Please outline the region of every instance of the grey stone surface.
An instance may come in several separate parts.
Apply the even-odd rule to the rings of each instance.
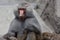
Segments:
[[[2,35],[6,33],[7,33],[11,20],[14,18],[13,12],[14,6],[0,6],[0,35]]]

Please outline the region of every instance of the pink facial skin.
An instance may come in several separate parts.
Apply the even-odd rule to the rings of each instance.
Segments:
[[[24,10],[19,10],[19,16],[24,16]]]

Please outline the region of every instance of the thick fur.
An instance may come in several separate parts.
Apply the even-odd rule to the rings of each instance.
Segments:
[[[5,36],[10,37],[12,37],[10,36],[17,37],[19,34],[19,37],[23,37],[23,40],[25,38],[24,31],[27,30],[29,31],[27,32],[31,32],[40,33],[41,31],[42,30],[38,29],[40,26],[33,14],[32,11],[27,11],[26,9],[26,19],[23,21],[22,22],[19,18],[18,11],[14,11],[15,17],[12,21],[9,28],[7,35],[4,36],[7,37]],[[20,40],[21,40],[21,39],[20,38]]]

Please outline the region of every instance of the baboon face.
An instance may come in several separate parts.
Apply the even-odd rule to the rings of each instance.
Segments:
[[[50,40],[53,36],[53,34],[45,32],[45,33],[42,34],[42,39],[45,40]]]
[[[41,36],[42,40],[60,40],[60,34],[52,33],[45,32],[44,34],[43,32]]]
[[[24,8],[18,8],[18,15],[20,20],[25,20],[26,16],[26,9]]]
[[[20,18],[24,18],[26,13],[26,9],[24,8],[18,8],[19,19]]]

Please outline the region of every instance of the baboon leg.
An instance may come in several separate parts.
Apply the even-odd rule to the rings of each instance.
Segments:
[[[41,35],[40,34],[36,34],[36,40],[41,40]]]
[[[27,35],[22,35],[24,36],[19,36],[18,35],[17,40],[25,40]]]
[[[27,37],[27,33],[29,32],[25,31],[24,32],[22,36],[17,35],[17,40],[26,40]]]
[[[36,40],[36,36],[34,32],[30,32],[29,34],[28,32],[27,39],[25,40]]]

